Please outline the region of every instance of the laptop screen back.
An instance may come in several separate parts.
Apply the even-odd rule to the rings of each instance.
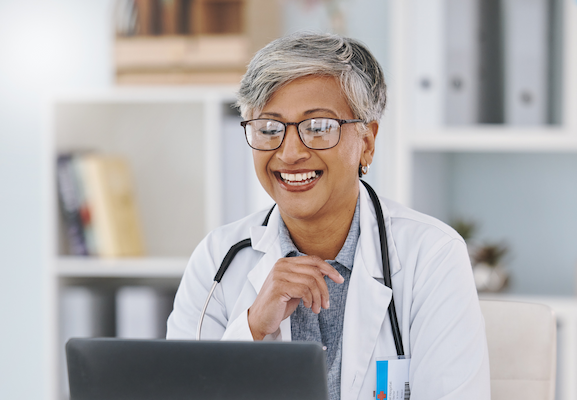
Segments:
[[[220,399],[287,399],[311,400],[328,399],[326,378],[325,355],[319,343],[295,342],[247,342],[139,340],[104,339],[71,339],[66,346],[71,400],[118,400],[137,399],[141,400]]]

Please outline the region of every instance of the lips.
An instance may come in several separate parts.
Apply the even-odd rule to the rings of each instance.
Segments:
[[[283,173],[281,171],[280,175],[284,182],[291,185],[302,185],[310,182],[317,177],[316,171],[312,171],[305,173],[295,173],[297,174]]]
[[[286,190],[293,191],[305,191],[311,189],[316,183],[322,175],[322,171],[303,171],[299,172],[275,172],[277,179]]]

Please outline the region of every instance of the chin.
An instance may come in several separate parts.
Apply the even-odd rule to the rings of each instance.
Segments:
[[[293,219],[301,220],[305,220],[314,219],[319,216],[319,212],[323,209],[322,205],[308,199],[303,198],[302,201],[295,199],[294,200],[284,199],[277,203],[282,214],[287,216]]]

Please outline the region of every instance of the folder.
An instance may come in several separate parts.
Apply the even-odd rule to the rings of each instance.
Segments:
[[[503,77],[503,53],[501,13],[501,0],[481,0],[479,9],[480,15],[480,54],[479,115],[479,122],[484,123],[501,124],[504,122],[503,97],[504,88]]]
[[[71,337],[80,338],[78,337],[86,338],[108,336],[114,336],[114,298],[108,290],[85,286],[66,286],[61,289],[59,300],[60,316],[59,333],[59,342],[60,340],[59,353],[62,379],[61,383],[61,387],[63,398],[68,398],[68,382],[64,349],[64,345]]]
[[[480,30],[479,0],[446,0],[446,83],[445,120],[448,125],[475,124],[479,119],[479,92]]]
[[[411,0],[409,11],[411,19],[410,44],[410,61],[409,85],[411,97],[411,120],[416,127],[428,127],[442,125],[444,121],[445,77],[445,60],[445,14],[444,9],[445,0]]]
[[[502,0],[503,41],[504,45],[504,79],[505,83],[504,100],[504,113],[505,123],[513,125],[538,125],[547,123],[547,107],[548,87],[547,83],[548,69],[548,0]]]
[[[149,286],[125,286],[118,289],[116,296],[116,336],[120,338],[135,339],[149,339],[164,338],[166,335],[166,322],[171,310],[174,297],[169,294]]]

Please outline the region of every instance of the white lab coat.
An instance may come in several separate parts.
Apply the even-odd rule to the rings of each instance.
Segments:
[[[385,199],[381,199],[386,229],[396,310],[406,355],[411,358],[410,372],[411,400],[438,399],[456,399],[461,400],[490,399],[489,366],[483,318],[481,314],[465,243],[454,230],[437,220]],[[238,253],[215,292],[203,323],[202,339],[253,340],[247,321],[247,311],[254,301],[268,274],[281,256],[279,237],[279,212],[276,206],[266,227],[261,226],[266,210],[211,232],[194,251],[179,288],[168,324],[167,339],[195,339],[199,315],[221,262],[230,247],[242,239],[251,238],[253,246]],[[360,232],[348,291],[344,318],[341,384],[341,399],[373,399],[376,382],[376,359],[397,356],[387,310],[393,291],[384,285],[378,230],[374,208],[365,188],[360,184]],[[282,322],[278,331],[265,339],[291,341],[290,317]]]

